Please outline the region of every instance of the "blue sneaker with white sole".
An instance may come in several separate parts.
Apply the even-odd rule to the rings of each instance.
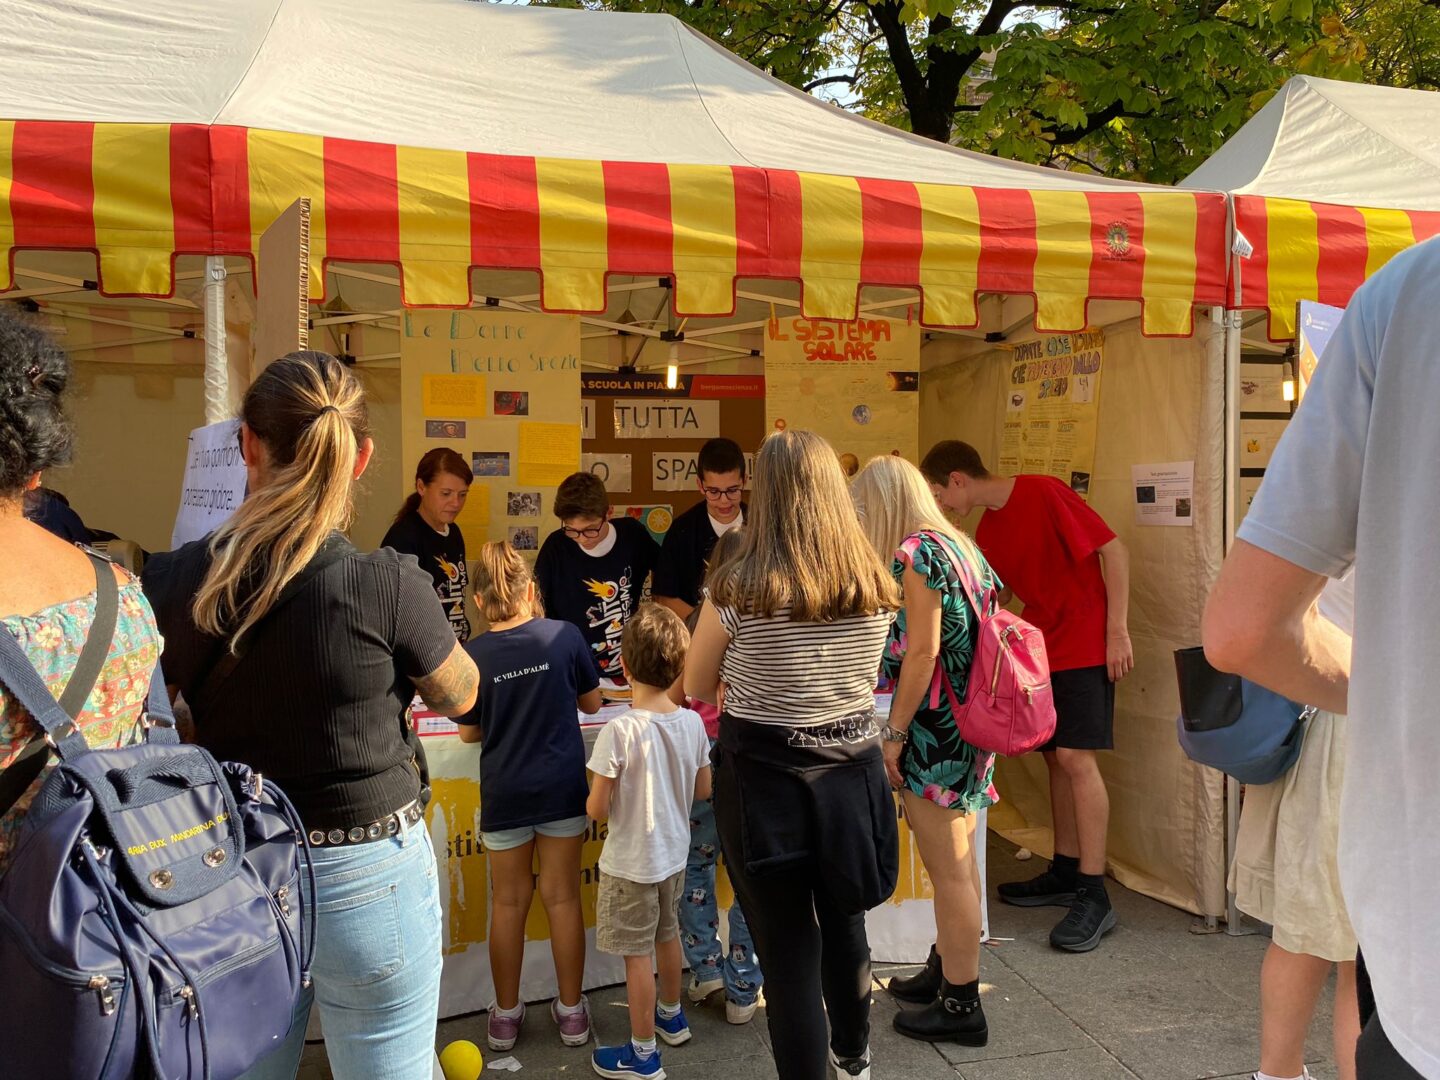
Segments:
[[[677,1046],[691,1040],[692,1034],[684,1014],[683,1009],[673,1017],[667,1019],[657,1010],[655,1016],[656,1035],[670,1046]]]
[[[666,1075],[661,1065],[660,1051],[642,1057],[630,1041],[620,1046],[599,1048],[592,1053],[592,1068],[597,1075],[614,1080],[623,1080],[630,1077],[642,1077],[648,1080],[664,1080]]]

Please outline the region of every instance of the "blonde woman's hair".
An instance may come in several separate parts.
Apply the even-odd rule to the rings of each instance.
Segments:
[[[476,563],[474,578],[476,602],[488,623],[508,621],[524,614],[537,614],[535,606],[526,604],[526,589],[533,579],[529,565],[508,541],[491,541],[481,546]]]
[[[950,522],[936,500],[922,471],[905,459],[891,454],[872,458],[851,483],[851,494],[865,534],[876,553],[889,564],[905,538],[923,530],[938,533],[951,539],[965,551],[975,555],[977,550],[969,536]]]
[[[899,588],[863,534],[832,447],[815,432],[791,429],[771,434],[756,455],[754,482],[743,539],[737,551],[712,571],[711,594],[716,605],[766,617],[788,608],[788,618],[801,622],[823,622],[899,608]]]
[[[354,471],[359,450],[370,431],[362,386],[337,358],[321,352],[296,352],[275,361],[252,383],[241,408],[242,420],[268,451],[269,471],[265,485],[251,492],[234,515],[214,533],[209,543],[210,565],[193,602],[193,618],[200,631],[219,637],[231,636],[230,649],[269,611],[284,588],[310,562],[333,532],[348,528],[353,514]]]

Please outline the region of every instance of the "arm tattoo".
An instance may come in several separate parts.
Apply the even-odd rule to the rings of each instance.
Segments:
[[[458,643],[451,654],[439,667],[429,674],[415,680],[416,687],[421,697],[429,707],[446,716],[460,716],[474,706],[479,680],[478,672],[472,660]]]

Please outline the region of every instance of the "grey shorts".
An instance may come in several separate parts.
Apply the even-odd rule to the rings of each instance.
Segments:
[[[678,938],[678,905],[683,890],[685,874],[683,870],[665,880],[655,883],[638,883],[614,877],[601,870],[596,910],[596,946],[599,951],[612,955],[627,956],[650,955],[655,945]]]

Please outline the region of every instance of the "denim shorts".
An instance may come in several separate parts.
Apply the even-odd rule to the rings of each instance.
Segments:
[[[582,835],[589,829],[589,819],[585,814],[580,816],[511,829],[489,832],[482,832],[481,837],[485,848],[490,851],[504,851],[516,848],[533,841],[536,835],[554,838],[571,838]]]

